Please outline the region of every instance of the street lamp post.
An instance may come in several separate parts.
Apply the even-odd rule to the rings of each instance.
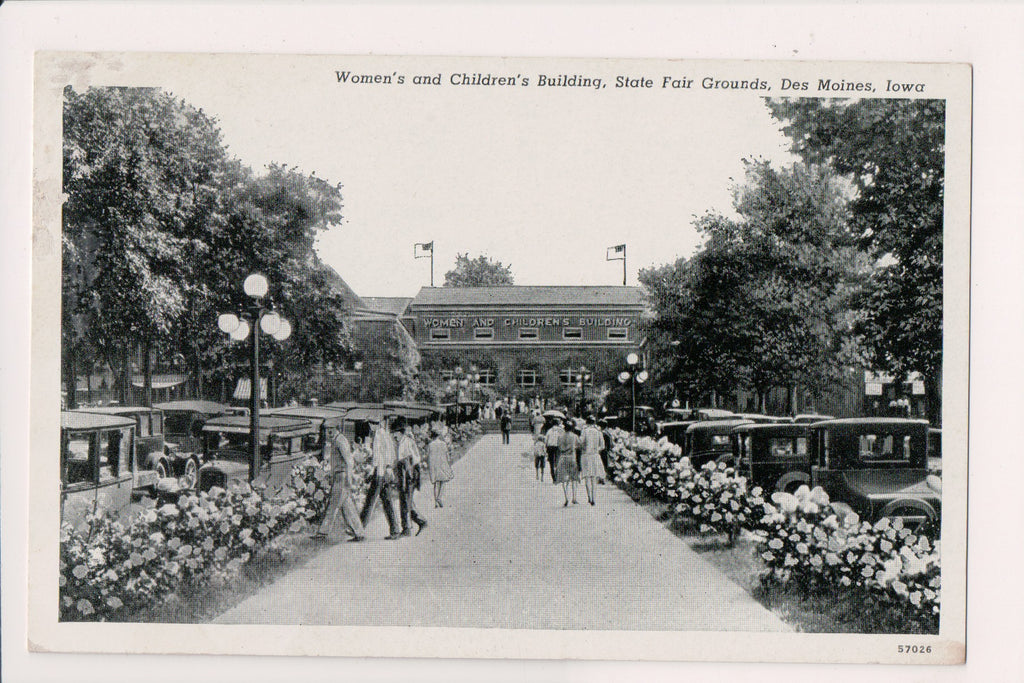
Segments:
[[[636,367],[639,362],[639,356],[635,353],[630,353],[627,357],[627,364],[630,370],[625,370],[619,373],[618,378],[619,382],[623,384],[630,381],[631,387],[631,412],[632,432],[636,434],[636,383],[643,384],[648,378],[648,374],[646,370],[642,369],[637,372]]]
[[[281,342],[289,337],[292,330],[289,322],[274,311],[264,306],[263,300],[270,288],[266,277],[259,273],[254,273],[245,278],[243,289],[253,302],[238,314],[230,313],[221,314],[218,318],[218,327],[236,341],[244,341],[252,332],[250,347],[250,449],[249,480],[254,481],[257,475],[260,461],[258,431],[260,402],[259,335],[260,330]]]
[[[592,377],[589,370],[585,366],[581,366],[579,371],[580,375],[579,383],[578,385],[580,392],[579,417],[585,417],[584,415],[586,404],[586,392],[587,384],[591,381]]]

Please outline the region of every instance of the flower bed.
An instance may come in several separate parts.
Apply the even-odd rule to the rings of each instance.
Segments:
[[[874,621],[882,630],[937,632],[940,601],[940,564],[939,543],[905,529],[900,521],[884,519],[873,526],[833,507],[823,489],[803,486],[795,494],[775,493],[768,502],[759,486],[748,491],[746,479],[724,463],[710,463],[695,471],[678,447],[664,440],[642,439],[621,430],[612,430],[609,464],[616,482],[639,488],[658,501],[668,503],[677,520],[688,523],[704,534],[726,535],[730,543],[742,533],[752,539],[763,567],[762,580],[816,595],[829,593],[857,599],[874,612]]]
[[[221,584],[259,552],[278,549],[276,543],[284,534],[301,532],[322,517],[328,500],[330,475],[321,464],[310,461],[296,466],[286,487],[274,499],[265,498],[265,490],[242,485],[228,490],[216,487],[207,493],[182,495],[176,503],[143,510],[125,526],[104,510],[95,511],[77,528],[62,524],[59,583],[61,620],[114,620],[153,604],[175,599],[183,591],[189,591],[202,584]]]

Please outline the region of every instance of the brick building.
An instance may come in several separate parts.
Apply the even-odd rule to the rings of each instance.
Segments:
[[[586,390],[588,399],[624,367],[627,354],[644,347],[644,306],[641,288],[618,286],[503,286],[499,287],[435,288],[425,287],[402,307],[398,300],[388,300],[389,309],[397,313],[414,340],[421,357],[420,375],[424,382],[442,388],[454,380],[471,376],[471,391],[482,396],[542,397],[578,400],[581,371],[586,369],[592,379]]]

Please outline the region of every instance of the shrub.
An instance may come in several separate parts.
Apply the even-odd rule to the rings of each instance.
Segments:
[[[683,458],[676,467],[677,480],[675,512],[692,518],[699,523],[699,529],[702,534],[727,534],[730,544],[743,528],[747,528],[763,504],[760,487],[748,493],[746,479],[724,463],[708,462],[699,470],[693,470],[687,458]]]

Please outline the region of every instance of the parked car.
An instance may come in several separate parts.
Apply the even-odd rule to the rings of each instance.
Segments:
[[[928,468],[930,472],[941,475],[942,469],[942,430],[939,428],[930,427],[928,431]]]
[[[677,420],[701,421],[733,419],[737,419],[737,414],[730,410],[713,408],[670,408],[666,410],[666,414]]]
[[[939,523],[941,510],[941,498],[938,489],[928,481],[927,459],[928,422],[921,420],[894,418],[853,418],[819,422],[809,426],[811,442],[811,484],[821,486],[833,501],[849,507],[863,519],[874,522],[883,517],[900,518],[909,526]]]
[[[713,461],[720,461],[733,462],[733,456],[731,436],[733,428],[751,423],[745,420],[707,420],[691,424],[686,430],[683,451],[684,456],[688,457],[693,467],[698,469],[708,462]]]
[[[137,491],[146,490],[152,492],[159,479],[175,475],[171,463],[177,457],[167,445],[164,438],[164,415],[159,409],[142,406],[104,406],[81,409],[81,412],[121,417],[132,420],[136,423],[135,440],[135,455],[133,488]]]
[[[659,438],[664,437],[673,444],[683,447],[685,443],[685,434],[690,425],[696,424],[691,420],[676,420],[672,421],[659,422],[657,426],[658,427],[657,436]]]
[[[811,466],[809,442],[809,430],[806,425],[753,423],[738,426],[733,429],[731,438],[735,463],[739,473],[746,476],[750,487],[759,486],[767,492],[782,491],[792,493],[802,484],[811,484]]]
[[[250,449],[250,419],[245,416],[224,416],[208,420],[203,428],[204,441],[203,463],[199,470],[199,491],[207,491],[216,486],[227,488],[232,485],[249,481]],[[276,490],[284,484],[295,465],[317,456],[315,451],[306,449],[307,437],[316,436],[317,428],[310,420],[260,414],[258,426],[258,438],[260,455],[255,482]]]
[[[636,408],[636,431],[638,435],[655,436],[658,430],[654,407],[639,405]],[[626,406],[619,409],[618,413],[602,417],[599,421],[603,427],[612,427],[629,431],[633,431],[633,420],[630,407]]]
[[[130,513],[136,459],[135,420],[128,416],[90,413],[81,411],[61,411],[60,473],[61,489],[60,503],[61,521],[76,525],[97,506],[111,511],[125,520]]]
[[[168,402],[154,404],[154,408],[160,409],[164,415],[164,438],[167,443],[177,446],[179,451],[195,453],[202,451],[202,428],[208,419],[229,414],[229,407],[217,402],[201,400],[176,400]]]
[[[792,418],[792,422],[796,424],[812,424],[818,422],[829,420],[835,420],[834,416],[812,413],[806,414],[799,414]]]
[[[332,441],[337,431],[343,429],[345,416],[348,411],[344,409],[325,406],[288,406],[261,411],[261,415],[274,415],[307,420],[313,424],[316,429],[315,433],[305,437],[303,446],[306,451],[312,453],[317,459],[330,463],[333,453],[331,449]]]

